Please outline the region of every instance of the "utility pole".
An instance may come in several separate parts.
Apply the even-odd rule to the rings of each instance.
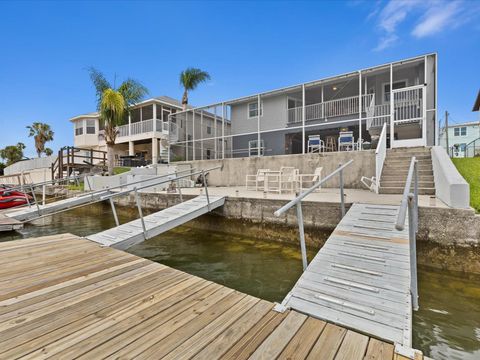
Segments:
[[[449,145],[449,135],[448,122],[448,118],[449,114],[448,111],[445,111],[445,123],[446,141],[446,145],[447,153],[451,156]]]

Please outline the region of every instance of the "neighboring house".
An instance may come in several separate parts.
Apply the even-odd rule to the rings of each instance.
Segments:
[[[472,151],[472,143],[480,139],[480,122],[469,122],[461,124],[450,125],[447,130],[444,126],[440,132],[440,146],[444,147],[450,155],[452,157],[473,157],[476,151]],[[449,149],[447,149],[447,133],[448,137]],[[479,143],[476,147],[480,147]]]
[[[231,145],[219,148],[213,154],[214,158],[293,154],[308,152],[308,136],[318,136],[330,150],[338,149],[339,132],[352,131],[356,149],[375,148],[384,123],[386,125],[389,147],[432,146],[438,137],[437,108],[437,54],[429,54],[420,56],[297,85],[175,113],[170,116],[170,123],[176,123],[203,111],[219,111],[231,125],[231,132],[215,133],[220,144],[231,140]],[[193,127],[187,127],[171,145],[175,152],[181,149],[197,149],[206,141],[211,141],[211,135],[202,132],[193,134]],[[186,160],[199,159],[199,153],[194,156],[193,151],[186,152]]]
[[[127,124],[119,126],[114,151],[115,160],[118,165],[122,165],[122,158],[128,156],[142,158],[148,163],[168,162],[169,156],[169,141],[175,141],[180,135],[185,133],[185,127],[189,125],[187,121],[183,121],[178,124],[168,122],[168,116],[182,110],[181,102],[166,96],[162,96],[143,101],[132,107]],[[99,116],[97,112],[76,116],[70,119],[74,128],[74,146],[79,148],[106,151],[106,146],[102,124],[99,120]],[[195,117],[197,123],[201,120],[206,132],[214,126],[214,115],[205,113],[202,119]],[[179,161],[186,155],[182,152],[177,151],[172,153],[172,157]],[[216,122],[221,123],[220,116]],[[209,151],[205,151],[206,158]]]

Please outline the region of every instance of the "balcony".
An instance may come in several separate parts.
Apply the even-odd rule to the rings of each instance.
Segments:
[[[163,134],[168,135],[168,122],[163,122],[160,120],[148,119],[150,120],[146,120],[134,123],[119,126],[117,129],[118,131],[117,138],[120,140],[126,140],[121,138],[132,137],[142,137],[143,134],[145,138],[152,137],[154,132],[158,132]]]

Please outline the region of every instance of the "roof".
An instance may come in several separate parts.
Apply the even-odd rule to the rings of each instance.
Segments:
[[[475,100],[474,106],[472,111],[479,111],[480,109],[480,89],[477,95],[476,102]]]
[[[144,100],[133,106],[134,107],[146,104],[152,102],[156,102],[168,105],[174,107],[178,108],[179,110],[183,110],[182,105],[180,101],[171,97],[163,95],[158,97],[151,98]],[[69,119],[70,121],[74,121],[79,119],[90,118],[96,118],[100,115],[99,114],[98,112],[90,112],[92,113],[80,114],[82,115],[77,115]],[[195,107],[188,105],[187,107],[188,109],[192,109]]]
[[[455,128],[465,126],[476,126],[480,125],[480,122],[478,121],[472,121],[470,122],[460,123],[456,123],[448,126],[448,128]]]

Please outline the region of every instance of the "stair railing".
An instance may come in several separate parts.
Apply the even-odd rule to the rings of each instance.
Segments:
[[[303,269],[305,271],[308,265],[304,231],[304,225],[301,201],[327,181],[337,174],[339,175],[340,197],[341,218],[344,217],[346,212],[345,207],[345,196],[344,191],[343,170],[353,162],[353,160],[349,160],[346,164],[339,164],[338,168],[325,177],[305,191],[299,194],[292,200],[278,210],[274,212],[274,215],[278,217],[294,206],[296,207],[297,219],[299,230],[299,234],[301,250]]]
[[[418,162],[415,157],[412,157],[399,211],[395,227],[400,231],[404,230],[407,212],[408,207],[408,222],[409,238],[410,260],[410,272],[411,276],[410,289],[412,300],[413,309],[416,311],[419,307],[418,300],[417,265],[416,254],[416,235],[418,231]],[[411,192],[412,180],[414,187],[413,193]]]

